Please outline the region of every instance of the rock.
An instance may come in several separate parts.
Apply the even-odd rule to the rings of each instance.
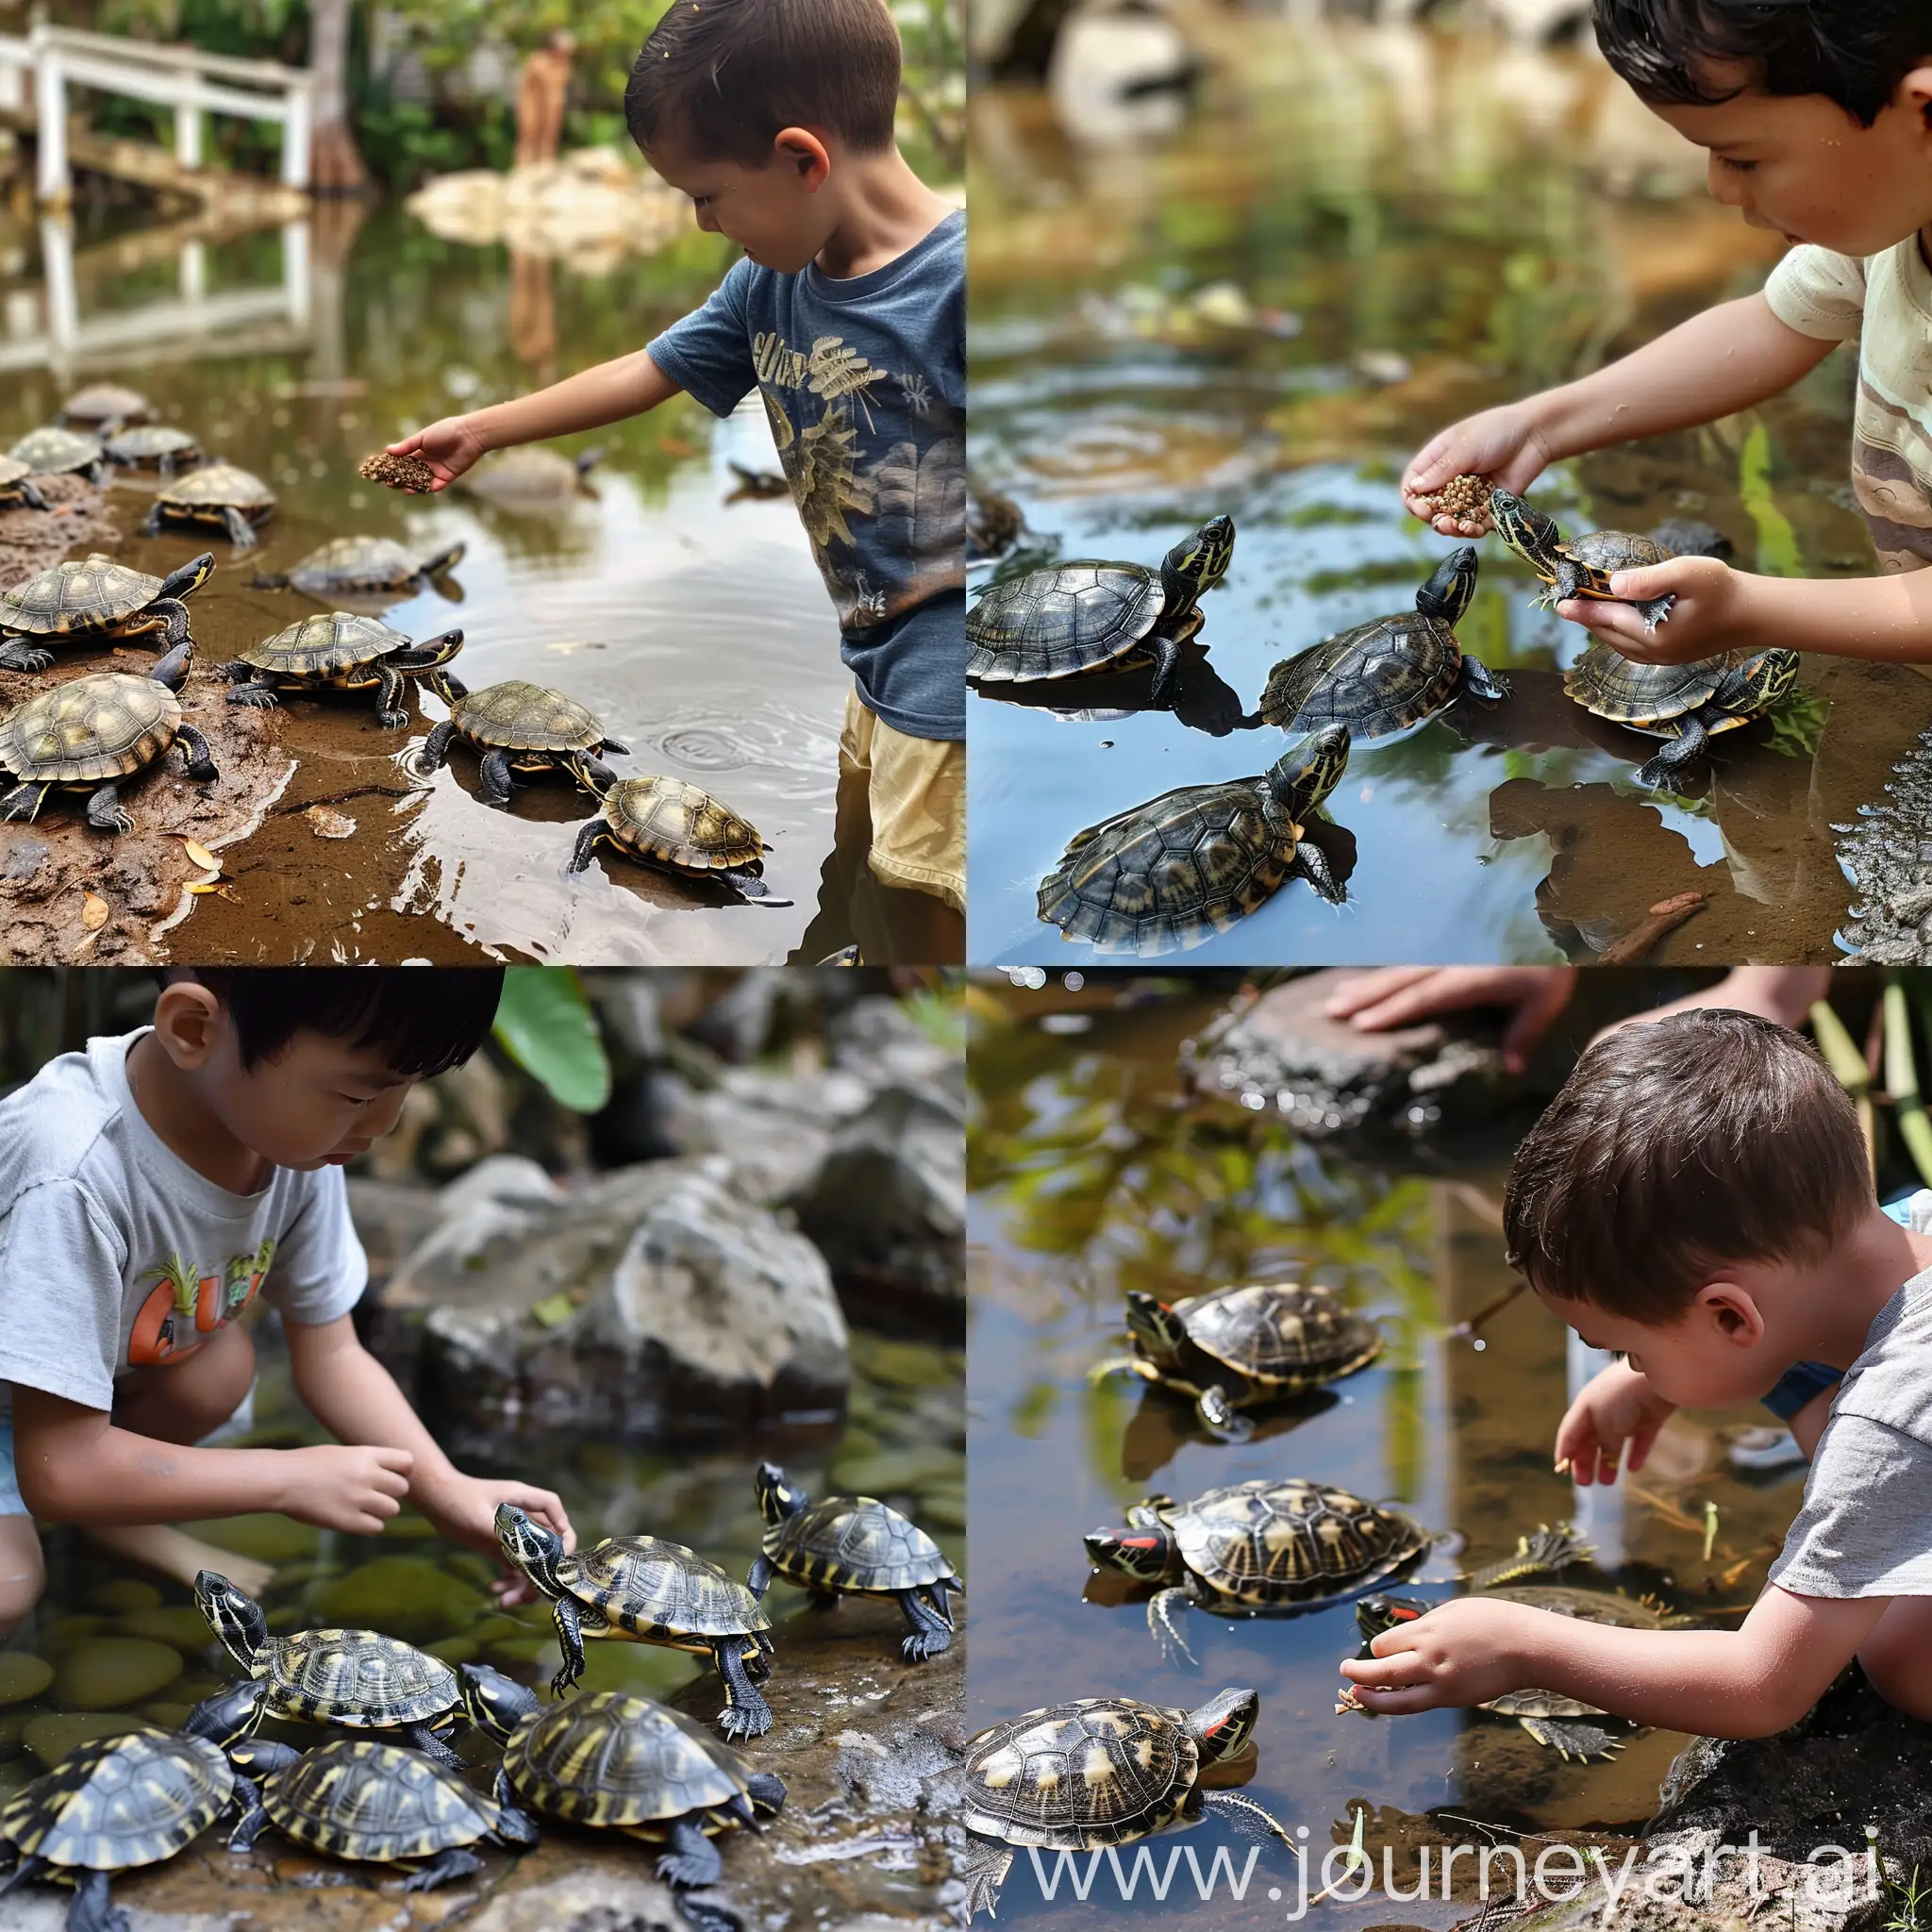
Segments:
[[[183,1672],[181,1653],[169,1645],[141,1637],[101,1637],[80,1643],[60,1657],[52,1691],[56,1702],[78,1711],[103,1711],[141,1703],[175,1680]]]
[[[102,1583],[89,1592],[86,1601],[92,1609],[108,1613],[131,1612],[157,1608],[162,1602],[162,1592],[153,1584],[134,1577],[115,1577]]]
[[[827,1022],[826,1036],[833,1067],[858,1074],[874,1088],[896,1083],[915,1087],[941,1086],[964,1102],[964,1049],[949,1049],[933,1039],[897,1000],[873,996],[860,999]]]
[[[114,1627],[117,1634],[167,1644],[186,1654],[198,1653],[218,1641],[197,1607],[178,1605],[133,1611],[118,1619]]]
[[[100,1738],[118,1736],[136,1729],[149,1728],[145,1722],[123,1710],[97,1714],[46,1712],[33,1718],[23,1727],[22,1741],[43,1767],[50,1768],[79,1743]]]
[[[561,260],[584,273],[606,273],[627,254],[651,255],[689,225],[688,205],[647,172],[629,167],[612,149],[589,149],[568,154],[552,162],[516,168],[507,174],[473,169],[432,177],[406,201],[407,209],[439,237],[478,247],[504,242],[519,253]]]
[[[443,1571],[427,1558],[406,1556],[379,1557],[324,1585],[313,1598],[316,1620],[323,1624],[355,1628],[373,1628],[408,1642],[423,1642],[459,1635],[485,1609],[486,1600],[474,1587]]]
[[[272,1563],[316,1557],[322,1533],[315,1527],[275,1512],[262,1512],[181,1524],[187,1533],[219,1547]]]
[[[378,1291],[404,1258],[429,1234],[442,1215],[437,1192],[427,1188],[404,1181],[388,1181],[353,1174],[346,1181],[351,1214],[369,1260],[371,1291]]]
[[[871,1093],[863,1078],[849,1071],[828,1070],[794,1075],[774,1074],[763,1069],[724,1068],[716,1090],[692,1098],[684,1117],[683,1151],[728,1155],[739,1185],[753,1198],[769,1207],[798,1193],[821,1168],[839,1124],[863,1111]]]
[[[0,1707],[23,1703],[39,1695],[54,1680],[54,1666],[44,1658],[24,1651],[0,1652]]]

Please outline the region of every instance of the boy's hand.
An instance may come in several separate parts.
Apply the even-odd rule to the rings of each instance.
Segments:
[[[1470,1707],[1534,1684],[1523,1652],[1535,1649],[1536,1620],[1549,1615],[1517,1604],[1473,1597],[1445,1602],[1423,1616],[1382,1632],[1371,1642],[1372,1657],[1344,1659],[1340,1671],[1351,1683],[1356,1704],[1374,1715],[1400,1715],[1436,1707]]]
[[[284,1484],[275,1506],[284,1513],[318,1526],[365,1536],[376,1535],[398,1512],[402,1499],[408,1492],[415,1457],[408,1450],[372,1446],[342,1446],[330,1444],[281,1451],[278,1468]]]
[[[1749,600],[1750,579],[1714,558],[1687,556],[1646,567],[1612,573],[1611,590],[1618,598],[1651,599],[1669,593],[1676,600],[1665,620],[1646,632],[1641,615],[1628,603],[1573,598],[1556,606],[1557,614],[1589,629],[1597,639],[1636,661],[1662,664],[1684,663],[1748,645],[1742,630]]]
[[[1501,1045],[1505,1067],[1511,1073],[1523,1073],[1534,1049],[1567,1004],[1574,989],[1575,969],[1533,967],[1389,967],[1366,972],[1344,980],[1325,1002],[1324,1013],[1369,1033],[1420,1024],[1441,1015],[1471,1008],[1501,1008],[1510,1014]]]
[[[440,491],[473,466],[489,448],[475,424],[475,415],[459,415],[443,418],[387,447],[388,453],[395,455],[415,455],[426,462],[436,475],[430,492]]]
[[[1524,405],[1510,405],[1479,412],[1438,433],[1412,459],[1399,486],[1408,510],[1444,535],[1478,538],[1492,527],[1487,511],[1476,517],[1432,516],[1432,497],[1457,475],[1481,475],[1517,494],[1524,493],[1553,459],[1530,411]]]
[[[479,1550],[501,1560],[501,1549],[495,1534],[494,1520],[497,1505],[507,1502],[520,1507],[562,1538],[566,1552],[575,1551],[576,1539],[565,1510],[557,1494],[512,1480],[486,1480],[456,1472],[432,1493],[415,1492],[412,1500],[444,1538]],[[492,1592],[505,1607],[534,1600],[539,1593],[528,1578],[506,1566],[507,1574],[491,1585]]]
[[[1559,1426],[1555,1446],[1557,1473],[1568,1473],[1578,1487],[1616,1481],[1620,1452],[1628,1444],[1627,1469],[1632,1473],[1641,1468],[1663,1423],[1675,1411],[1675,1406],[1657,1395],[1641,1373],[1618,1360],[1591,1379],[1570,1407]]]

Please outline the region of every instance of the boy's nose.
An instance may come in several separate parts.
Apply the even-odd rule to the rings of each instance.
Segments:
[[[358,1124],[364,1127],[372,1139],[384,1137],[394,1128],[412,1084],[406,1082],[373,1100]]]
[[[702,231],[713,233],[720,232],[717,221],[711,210],[704,207],[696,207],[693,211],[697,225]]]
[[[1742,179],[1735,171],[1724,168],[1714,154],[1708,158],[1707,175],[1707,191],[1713,200],[1727,207],[1743,208],[1747,199]]]

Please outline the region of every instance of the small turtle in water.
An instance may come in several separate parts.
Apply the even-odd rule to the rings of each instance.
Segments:
[[[22,507],[48,512],[52,508],[39,489],[30,480],[34,473],[28,464],[10,457],[0,457],[0,509]]]
[[[1385,617],[1332,637],[1274,666],[1259,703],[1260,718],[1288,731],[1308,731],[1329,724],[1343,724],[1358,738],[1372,740],[1416,725],[1441,713],[1466,691],[1491,702],[1508,695],[1508,683],[1460,649],[1453,628],[1467,608],[1477,582],[1477,555],[1474,545],[1462,545],[1438,567],[1416,594],[1413,610]]]
[[[23,435],[9,448],[7,455],[25,464],[32,475],[80,474],[88,476],[97,489],[107,480],[108,463],[100,440],[92,435],[59,426],[42,426]]]
[[[483,1869],[473,1846],[488,1842],[519,1854],[538,1842],[537,1825],[515,1806],[473,1791],[457,1770],[413,1750],[371,1739],[333,1739],[304,1752],[281,1743],[257,1743],[250,1748],[249,1762],[263,1774],[259,1812],[237,1827],[228,1843],[234,1852],[248,1852],[271,1822],[286,1838],[308,1849],[346,1860],[421,1865],[403,1883],[404,1891],[427,1891]]]
[[[1257,1820],[1287,1841],[1288,1834],[1262,1807],[1232,1792],[1202,1790],[1199,1777],[1206,1766],[1232,1761],[1248,1750],[1258,1718],[1259,1696],[1253,1689],[1228,1688],[1191,1711],[1148,1705],[1127,1696],[1084,1698],[1029,1711],[967,1740],[958,1808],[959,1822],[977,1840],[966,1857],[967,1915],[993,1910],[1016,1847],[1092,1853],[1198,1823],[1208,1808],[1235,1822]]]
[[[984,682],[1032,682],[1072,678],[1101,669],[1154,663],[1151,698],[1157,708],[1170,702],[1179,659],[1179,644],[1191,639],[1203,625],[1199,597],[1225,574],[1236,540],[1233,521],[1223,514],[1171,548],[1158,571],[1131,563],[1081,559],[1038,570],[990,587],[967,614],[968,677]]]
[[[451,718],[433,726],[415,763],[419,775],[429,777],[446,762],[452,742],[459,736],[481,753],[479,797],[484,804],[508,809],[513,791],[512,774],[531,775],[549,771],[562,772],[599,795],[621,781],[598,755],[608,751],[627,756],[628,746],[606,734],[599,721],[580,703],[557,691],[518,680],[505,681],[473,692],[452,676],[442,682],[456,699]]]
[[[646,1536],[618,1537],[568,1555],[559,1537],[513,1505],[502,1504],[495,1512],[496,1535],[507,1558],[549,1600],[564,1660],[551,1686],[559,1697],[582,1676],[585,1640],[612,1639],[657,1644],[711,1657],[728,1693],[719,1723],[729,1738],[760,1736],[773,1724],[772,1711],[755,1685],[770,1676],[770,1619],[757,1598],[741,1584],[683,1545]]]
[[[1236,1408],[1283,1399],[1352,1374],[1376,1357],[1384,1344],[1376,1327],[1322,1287],[1282,1283],[1235,1285],[1169,1303],[1138,1289],[1127,1291],[1125,1316],[1135,1353],[1098,1363],[1090,1373],[1091,1381],[1123,1371],[1195,1400],[1198,1418],[1210,1432],[1229,1440],[1244,1440],[1253,1428]]]
[[[1321,847],[1306,839],[1304,822],[1332,791],[1347,764],[1351,736],[1345,724],[1327,725],[1287,754],[1264,774],[1210,785],[1181,788],[1076,833],[1038,891],[1038,917],[1101,950],[1153,956],[1199,944],[1215,932],[1225,932],[1268,900],[1291,875],[1302,877],[1329,904],[1346,897]]]
[[[602,794],[600,815],[587,823],[579,832],[567,871],[575,874],[586,869],[599,844],[610,843],[633,858],[685,876],[715,881],[735,891],[745,899],[773,908],[791,905],[791,901],[771,898],[761,874],[763,853],[771,849],[750,823],[693,784],[672,776],[621,778]]]
[[[154,469],[164,478],[199,461],[202,455],[195,439],[185,431],[165,425],[143,425],[119,431],[108,439],[103,449],[108,459],[120,467]]]
[[[418,679],[452,703],[455,693],[441,671],[461,650],[464,634],[460,627],[418,642],[370,617],[337,611],[307,617],[256,644],[223,667],[234,687],[227,692],[227,702],[263,708],[276,704],[277,690],[375,690],[377,722],[388,728],[401,728],[410,721],[401,705],[406,680]]]
[[[202,553],[162,580],[132,569],[97,551],[83,559],[70,559],[0,591],[0,669],[38,673],[53,661],[53,653],[25,640],[107,641],[160,632],[159,646],[165,650],[191,641],[189,616],[184,601],[206,582],[215,568],[212,553]]]
[[[121,425],[144,422],[154,415],[153,408],[142,394],[122,385],[105,382],[86,386],[66,399],[57,415],[56,422],[62,425],[80,425],[96,431],[102,437],[111,436]]]
[[[320,602],[329,602],[341,596],[392,592],[399,598],[414,594],[455,567],[465,554],[466,544],[459,540],[430,550],[413,548],[386,537],[353,535],[328,541],[284,574],[256,573],[253,587],[267,590],[291,588]]]
[[[754,1479],[764,1525],[761,1551],[746,1580],[753,1596],[762,1599],[774,1574],[813,1592],[814,1597],[832,1604],[841,1593],[874,1595],[897,1601],[910,1629],[900,1645],[907,1661],[920,1662],[950,1647],[954,1626],[947,1592],[965,1590],[951,1562],[929,1536],[902,1513],[869,1496],[832,1496],[814,1504],[808,1493],[789,1483],[779,1466],[762,1461]]]
[[[736,461],[728,461],[727,465],[735,479],[734,487],[724,500],[727,505],[742,500],[767,500],[789,496],[791,489],[789,480],[781,472],[753,470]]]
[[[540,509],[566,506],[581,497],[584,477],[605,453],[600,446],[586,450],[573,459],[548,449],[526,444],[494,455],[457,478],[455,487],[508,509]]]
[[[1411,1567],[1426,1553],[1431,1541],[1411,1520],[1332,1486],[1291,1479],[1255,1480],[1207,1491],[1183,1505],[1156,1493],[1127,1510],[1128,1527],[1097,1529],[1083,1539],[1092,1564],[1161,1588],[1147,1606],[1148,1627],[1166,1657],[1193,1659],[1174,1619],[1191,1604],[1221,1617],[1298,1612],[1322,1607]]]
[[[1619,600],[1610,593],[1609,581],[1613,572],[1644,567],[1667,560],[1675,554],[1649,536],[1605,529],[1567,541],[1554,521],[1511,492],[1498,487],[1491,492],[1491,508],[1497,533],[1507,547],[1530,565],[1547,588],[1535,601],[1545,608],[1572,598],[1598,601],[1626,601],[1641,615],[1646,633],[1667,619],[1675,598],[1670,594],[1648,600]]]
[[[182,479],[164,483],[157,493],[142,527],[145,535],[156,535],[171,523],[220,528],[238,550],[257,546],[256,527],[272,518],[278,499],[262,479],[232,463],[218,461],[198,467]]]
[[[969,477],[969,501],[966,526],[966,559],[969,565],[997,562],[1015,550],[1024,528],[1024,515],[1013,498]]]

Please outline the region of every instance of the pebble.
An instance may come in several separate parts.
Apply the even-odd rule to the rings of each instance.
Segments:
[[[37,1696],[53,1682],[54,1666],[43,1657],[23,1651],[0,1652],[0,1706],[18,1704]]]
[[[78,1645],[61,1658],[55,1677],[54,1697],[58,1703],[77,1711],[105,1711],[146,1700],[182,1675],[183,1662],[180,1653],[171,1646],[142,1638],[104,1637]]]
[[[441,1639],[467,1626],[486,1607],[475,1586],[450,1574],[427,1557],[416,1556],[381,1557],[324,1586],[315,1595],[316,1609],[322,1623],[334,1625],[376,1628],[408,1641]]]
[[[829,1474],[837,1492],[875,1496],[912,1493],[927,1486],[959,1478],[961,1458],[950,1450],[911,1448],[868,1457],[838,1458]]]
[[[662,1699],[711,1667],[708,1659],[661,1646],[602,1640],[586,1645],[586,1669],[576,1690],[623,1692]],[[721,1708],[724,1690],[720,1685]]]
[[[472,1637],[453,1637],[425,1645],[426,1653],[453,1666],[458,1664],[475,1660],[481,1651],[481,1645]]]
[[[44,1712],[31,1719],[23,1729],[23,1742],[42,1766],[50,1768],[79,1744],[95,1739],[121,1735],[135,1729],[148,1728],[143,1721],[124,1710],[99,1713]]]
[[[104,1582],[89,1592],[86,1601],[92,1609],[108,1613],[138,1612],[157,1608],[163,1601],[161,1591],[154,1585],[139,1578],[118,1577]]]
[[[204,1539],[216,1546],[274,1564],[317,1555],[321,1533],[316,1527],[275,1512],[259,1512],[180,1525],[188,1534]]]
[[[162,1642],[184,1652],[199,1652],[217,1640],[205,1618],[195,1607],[176,1605],[135,1610],[118,1619],[115,1627],[117,1634]]]

